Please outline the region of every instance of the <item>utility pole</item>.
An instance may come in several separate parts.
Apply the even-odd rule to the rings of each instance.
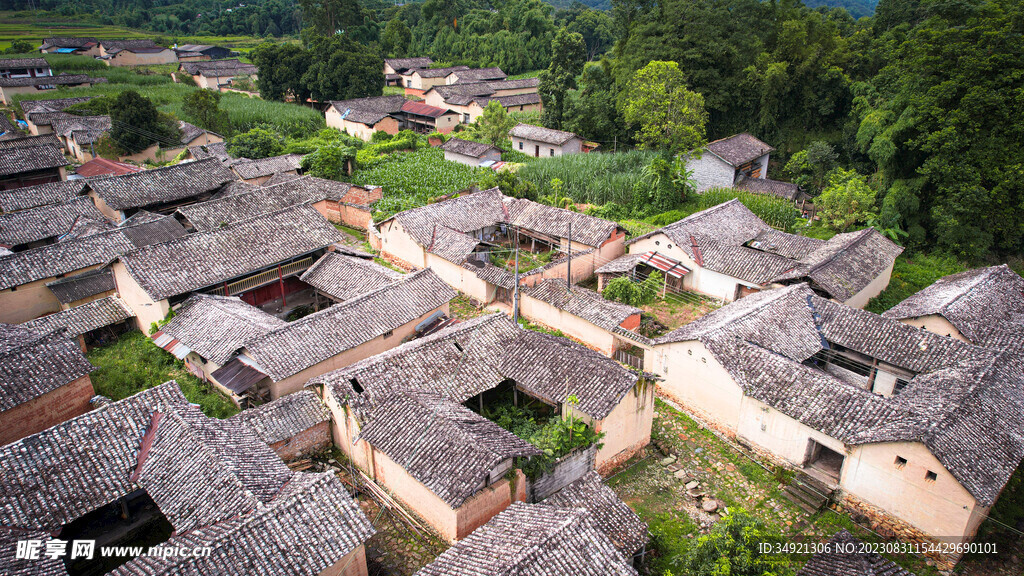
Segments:
[[[567,270],[567,290],[571,291],[571,261],[572,237],[571,220],[568,224],[568,247]]]
[[[519,315],[519,233],[518,228],[516,228],[515,233],[515,243],[516,241],[515,254],[514,280],[513,309],[513,318],[514,322],[518,323]]]

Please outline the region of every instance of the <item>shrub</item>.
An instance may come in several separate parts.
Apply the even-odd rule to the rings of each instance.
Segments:
[[[605,299],[622,303],[632,306],[639,307],[652,303],[656,298],[663,285],[663,275],[659,272],[655,271],[640,283],[633,282],[630,278],[623,276],[615,278],[609,282],[602,293]]]
[[[392,135],[382,130],[374,131],[371,137],[371,143],[378,143],[390,141],[392,139]]]
[[[276,132],[265,127],[257,127],[228,139],[228,151],[232,156],[257,159],[280,155],[284,149],[284,138]]]

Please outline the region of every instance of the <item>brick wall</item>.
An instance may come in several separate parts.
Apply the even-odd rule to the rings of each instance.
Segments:
[[[90,411],[89,399],[95,394],[88,374],[59,388],[6,411],[0,413],[0,445],[8,444]]]
[[[296,460],[328,449],[331,445],[331,439],[329,421],[324,421],[313,427],[299,433],[289,439],[269,445],[285,462]]]

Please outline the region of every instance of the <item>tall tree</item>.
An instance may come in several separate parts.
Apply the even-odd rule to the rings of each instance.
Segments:
[[[705,124],[707,120],[703,96],[687,89],[684,75],[676,62],[652,61],[634,74],[620,100],[623,116],[627,122],[637,126],[636,139],[641,147],[673,154],[690,151],[703,145],[705,141]]]
[[[544,109],[542,118],[544,125],[550,128],[561,129],[563,121],[567,93],[576,87],[576,78],[582,71],[587,60],[585,43],[581,34],[567,31],[564,27],[558,30],[552,43],[552,58],[549,67],[539,75],[539,91]]]
[[[210,90],[202,90],[196,89],[182,98],[182,111],[186,119],[202,128],[226,135],[232,130],[227,112],[219,108],[221,93]]]
[[[112,103],[110,109],[111,124],[110,138],[121,151],[128,153],[139,152],[154,144],[169,147],[179,143],[181,132],[174,118],[158,111],[152,101],[133,90],[128,90],[119,94]]]
[[[381,95],[383,90],[383,77],[381,73],[382,55],[373,47],[367,46],[353,40],[344,35],[337,35],[330,37],[320,37],[314,40],[310,50],[310,63],[302,77],[302,81],[312,98],[318,101],[339,100]]]
[[[407,54],[412,37],[411,29],[400,19],[394,18],[388,22],[381,36],[381,48],[385,55],[391,57],[402,57]]]
[[[313,28],[318,35],[330,36],[343,32],[363,24],[367,16],[357,0],[298,0],[302,8],[304,20],[307,26]]]
[[[477,119],[475,128],[477,133],[484,139],[496,146],[508,138],[508,133],[513,126],[517,123],[508,113],[506,109],[496,100],[493,100],[488,103],[480,117]]]
[[[257,84],[261,97],[270,100],[284,100],[291,97],[300,102],[305,102],[310,92],[301,79],[309,66],[311,56],[309,52],[296,44],[264,42],[257,46],[251,54],[252,61],[259,69]]]

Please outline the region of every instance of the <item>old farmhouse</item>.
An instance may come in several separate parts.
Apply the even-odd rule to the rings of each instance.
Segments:
[[[99,45],[99,54],[98,58],[109,66],[132,66],[169,64],[177,61],[177,56],[172,49],[157,45],[150,39],[116,40],[101,39]]]
[[[238,78],[245,78],[252,82],[257,80],[258,68],[254,65],[242,62],[236,59],[223,60],[203,61],[181,62],[178,73],[190,75],[198,87],[218,91],[230,90]]]
[[[483,143],[452,137],[443,144],[441,148],[444,152],[444,158],[449,161],[458,163],[473,167],[490,167],[501,160],[501,151],[498,147]]]
[[[66,167],[71,163],[65,158],[57,139],[25,137],[0,141],[0,191],[67,180]]]
[[[568,132],[531,125],[519,123],[508,132],[514,150],[536,157],[550,157],[580,153],[582,149],[583,140],[575,134]]]
[[[118,223],[139,211],[144,210],[161,214],[171,214],[179,207],[208,199],[225,184],[235,179],[234,174],[217,159],[208,159],[152,169],[119,177],[92,180],[89,184],[89,193],[99,210],[108,218]]]

